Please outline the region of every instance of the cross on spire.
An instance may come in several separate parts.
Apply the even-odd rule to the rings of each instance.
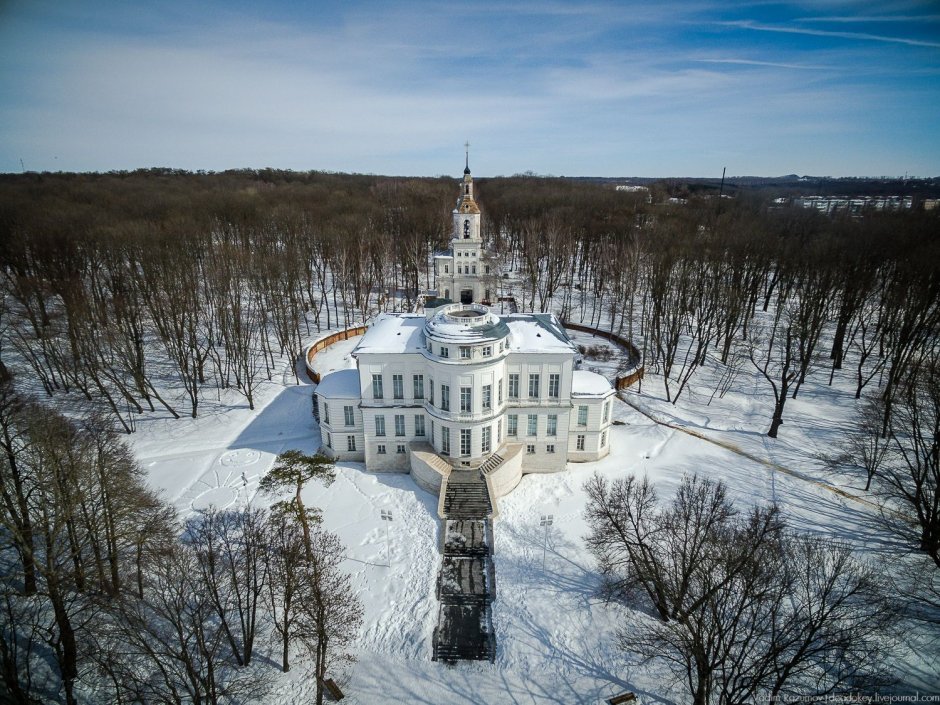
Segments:
[[[470,144],[468,140],[465,143],[465,155],[466,159],[465,164],[465,169],[464,174],[470,174],[469,165],[469,148]]]

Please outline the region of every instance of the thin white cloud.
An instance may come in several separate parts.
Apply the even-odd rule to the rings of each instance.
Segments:
[[[923,40],[872,34],[868,33],[821,30],[806,28],[762,24],[747,20],[715,22],[719,25],[759,31],[807,35],[873,41],[936,48],[940,48],[940,42],[934,42]]]
[[[905,22],[940,22],[940,14],[927,15],[889,15],[867,16],[862,15],[856,16],[811,16],[798,18],[794,21],[801,22],[858,23],[882,23]]]
[[[730,58],[704,58],[700,59],[692,59],[692,61],[701,63],[730,64],[788,69],[807,70],[832,70],[832,67],[818,65],[798,64],[779,62],[757,60]]]

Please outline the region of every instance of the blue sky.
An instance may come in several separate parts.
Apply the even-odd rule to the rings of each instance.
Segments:
[[[105,170],[158,166],[214,170],[247,166],[413,175],[457,174],[462,170],[464,140],[471,141],[471,165],[478,176],[530,172],[559,175],[720,176],[723,166],[733,175],[940,175],[940,4],[932,0],[867,2],[823,0],[801,3],[693,0],[672,2],[569,2],[529,0],[454,2],[291,2],[284,0],[256,2],[0,0],[0,172],[39,170]]]

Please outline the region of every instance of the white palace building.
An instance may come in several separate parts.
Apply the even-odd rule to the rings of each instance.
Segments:
[[[461,302],[426,307],[424,313],[382,315],[369,327],[352,353],[357,368],[335,371],[322,378],[315,392],[324,451],[340,460],[363,461],[369,471],[409,472],[421,486],[436,493],[453,470],[480,469],[493,496],[503,496],[516,486],[524,473],[564,471],[567,462],[592,461],[607,455],[614,391],[608,380],[598,374],[578,369],[581,355],[553,314],[496,314],[481,302],[489,300],[490,260],[483,248],[480,210],[474,200],[472,176],[466,167],[453,222],[452,250],[435,258],[436,289],[448,300],[452,291]]]

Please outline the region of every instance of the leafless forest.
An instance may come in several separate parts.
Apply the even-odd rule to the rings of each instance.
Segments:
[[[133,417],[159,409],[196,418],[207,393],[232,388],[253,408],[258,386],[318,331],[370,320],[381,311],[411,310],[419,293],[432,286],[431,254],[447,246],[454,180],[252,171],[205,174],[151,171],[104,175],[29,175],[0,177],[0,444],[0,527],[3,570],[0,660],[4,688],[12,702],[222,702],[265,686],[252,667],[252,642],[260,632],[280,634],[285,646],[294,638],[318,654],[317,673],[358,627],[358,609],[337,566],[341,548],[295,501],[276,511],[210,515],[188,528],[181,543],[172,513],[150,492],[120,434],[133,432]],[[683,204],[662,203],[666,187],[653,185],[652,198],[585,181],[522,176],[478,180],[485,235],[495,252],[494,288],[530,309],[627,336],[642,350],[650,384],[676,404],[705,365],[717,371],[716,395],[732,387],[741,369],[758,370],[771,403],[761,434],[786,434],[786,401],[798,396],[808,375],[852,381],[859,410],[838,463],[856,467],[889,509],[882,518],[906,545],[940,565],[940,225],[935,212],[871,213],[850,219],[780,205],[742,189],[733,200],[694,194]],[[781,623],[803,636],[806,625],[784,610],[787,591],[816,589],[799,582],[806,565],[820,566],[866,591],[877,581],[833,547],[802,537],[788,542],[773,513],[733,519],[718,486],[691,484],[685,503],[633,527],[634,535],[692,526],[690,505],[710,505],[718,518],[702,546],[729,575],[697,602],[667,591],[657,569],[676,557],[654,541],[630,541],[619,563],[651,596],[665,627],[648,636],[648,648],[668,655],[681,651],[684,634],[668,625],[692,625],[717,595],[764,586],[779,602]],[[694,691],[697,702],[750,702],[755,692],[775,692],[772,679],[743,690],[712,675]],[[935,621],[940,598],[935,570],[903,609]],[[622,510],[651,501],[647,489],[594,487],[598,508],[615,498]],[[868,649],[872,634],[859,624],[844,648]],[[294,484],[329,474],[308,467],[292,474]],[[742,608],[734,627],[766,622]],[[599,556],[606,552],[603,511],[596,527]],[[871,624],[884,620],[883,603],[872,600]],[[781,567],[772,577],[757,570],[770,561]],[[303,541],[286,527],[302,522]],[[877,661],[873,648],[858,657]]]

